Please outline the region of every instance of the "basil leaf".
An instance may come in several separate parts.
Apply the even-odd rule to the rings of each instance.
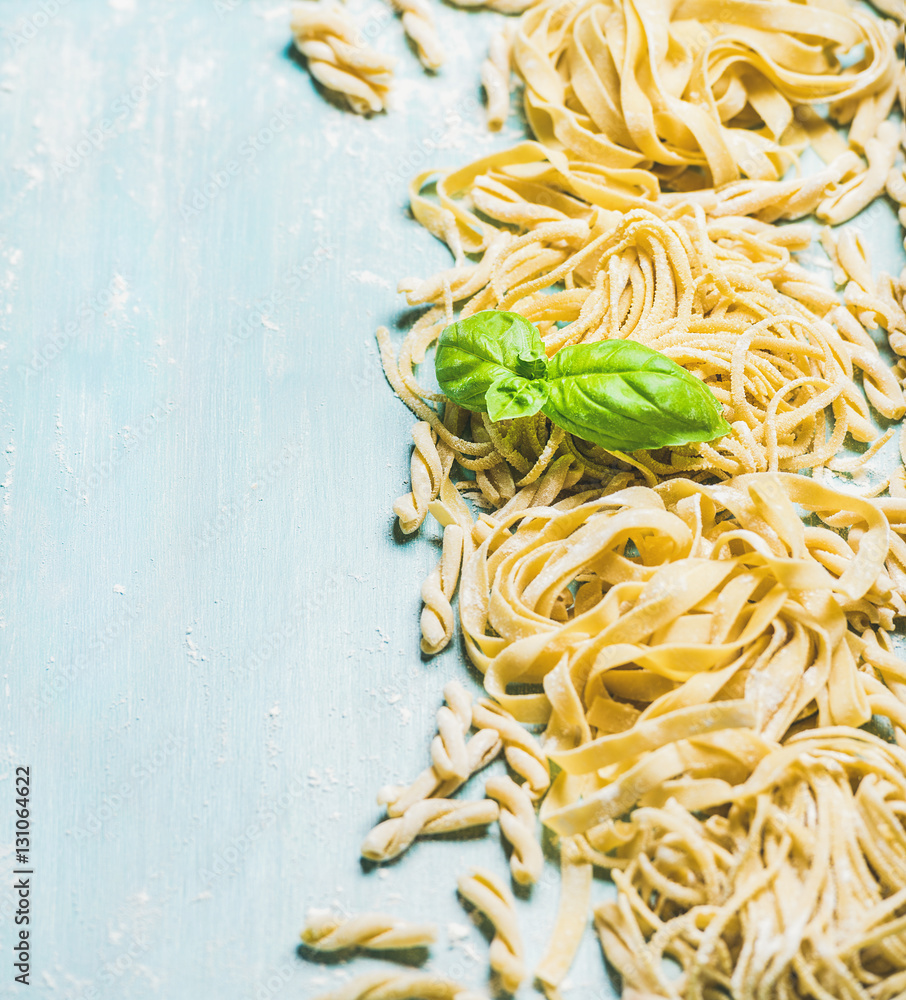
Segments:
[[[453,402],[473,411],[487,412],[485,397],[492,384],[505,376],[518,376],[524,379],[534,379],[543,376],[547,363],[544,347],[536,327],[518,314],[498,311],[484,311],[447,326],[440,336],[435,356],[435,373],[442,392]]]
[[[542,410],[555,424],[583,439],[593,442],[608,450],[631,451],[657,448],[711,440],[729,432],[729,426],[723,418],[720,404],[705,384],[660,353],[633,341],[615,340],[562,348],[550,361],[547,370],[549,398]]]
[[[543,380],[531,380],[513,375],[507,375],[496,380],[486,392],[485,400],[489,417],[494,421],[531,416],[539,411],[548,398],[548,387]]]

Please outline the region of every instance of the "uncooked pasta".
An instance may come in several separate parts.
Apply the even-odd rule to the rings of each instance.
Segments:
[[[539,824],[559,851],[561,899],[547,948],[531,969],[506,881],[481,868],[458,878],[461,900],[487,918],[492,982],[511,993],[528,979],[557,1000],[592,916],[607,960],[620,977],[625,1000],[900,1000],[906,993],[906,668],[891,638],[906,615],[906,471],[901,467],[878,483],[864,476],[906,415],[906,276],[875,271],[864,235],[843,225],[886,193],[906,228],[906,131],[890,112],[906,108],[902,3],[876,3],[895,22],[845,0],[540,0],[455,1],[520,15],[514,28],[495,36],[482,71],[489,128],[500,129],[509,111],[511,69],[520,78],[531,138],[458,169],[422,172],[409,187],[414,219],[451,249],[451,268],[399,282],[408,306],[424,310],[398,346],[379,328],[381,362],[392,388],[413,413],[410,491],[392,505],[403,533],[440,526],[442,553],[422,588],[421,649],[428,656],[442,651],[460,633],[487,695],[475,701],[459,683],[447,684],[427,767],[410,782],[379,790],[386,817],[367,835],[361,854],[378,865],[398,857],[423,836],[499,824],[513,882],[528,893],[544,871]],[[592,443],[561,427],[544,411],[497,421],[444,395],[422,371],[444,330],[484,313],[513,313],[535,327],[548,363],[566,350],[631,340],[664,356],[704,384],[730,430],[708,440],[633,451]],[[312,948],[388,948],[431,931],[372,913],[359,918],[314,917],[302,934]],[[373,973],[339,988],[328,1000],[472,999],[457,982],[420,973]],[[394,1],[426,67],[437,68],[428,8]],[[326,86],[351,64],[346,35],[337,49],[305,48],[312,73]],[[508,768],[484,779],[484,799],[458,797],[469,779],[497,759]],[[828,281],[806,268],[816,231],[807,218],[819,219]],[[609,873],[614,893],[593,907],[594,871]],[[824,163],[806,174],[799,157],[809,145]],[[311,27],[303,38],[328,44],[329,29]],[[892,367],[875,334],[880,330],[899,359]]]
[[[364,114],[385,110],[393,71],[393,61],[364,44],[351,17],[340,6],[329,6],[322,0],[317,3],[303,0],[292,7],[291,24],[295,45],[306,58],[311,75],[327,89],[343,97],[354,112]]]
[[[430,6],[423,0],[390,0],[392,5],[400,14],[404,31],[414,44],[420,61],[425,68],[431,71],[437,71],[443,64],[445,57],[443,48],[438,37],[436,27]]]
[[[852,120],[864,105],[885,93],[884,120],[895,98],[898,67],[893,27],[849,4],[698,0],[642,4],[612,0],[546,0],[521,17],[514,45],[514,63],[526,83],[525,108],[533,134],[548,148],[564,151],[573,160],[595,164],[621,186],[644,190],[654,168],[673,184],[687,171],[697,170],[692,185],[719,188],[743,175],[755,179],[778,179],[810,137],[831,144],[830,127],[816,116],[794,113],[827,101],[842,122]],[[860,57],[846,66],[840,56],[858,49]]]
[[[501,834],[511,845],[510,867],[514,881],[522,885],[532,884],[539,879],[543,866],[543,855],[536,831],[537,825],[533,800],[525,788],[505,774],[489,778],[485,786],[486,797],[497,801],[500,808],[499,823]]]
[[[488,56],[481,68],[481,80],[485,91],[487,106],[487,124],[489,129],[495,131],[501,128],[508,117],[510,104],[511,50],[511,40],[504,30],[493,35],[489,45]]]
[[[538,499],[516,498],[562,459],[561,489],[602,488],[623,467],[649,485],[666,476],[705,472],[720,478],[751,472],[822,467],[838,452],[847,434],[866,443],[877,438],[866,403],[853,378],[860,371],[869,400],[884,416],[899,420],[906,408],[902,390],[858,317],[881,316],[889,330],[906,330],[906,315],[890,293],[871,281],[868,290],[849,282],[848,309],[840,309],[840,300],[793,263],[789,250],[804,246],[801,233],[732,217],[710,221],[700,207],[680,205],[664,218],[641,208],[622,213],[593,210],[585,217],[545,222],[520,237],[500,232],[484,255],[492,261],[455,268],[440,287],[408,287],[410,304],[437,302],[447,289],[454,301],[469,295],[461,315],[494,308],[517,312],[537,324],[549,355],[569,345],[621,338],[639,340],[700,376],[721,403],[733,432],[719,441],[664,451],[613,454],[556,430],[542,416],[492,423],[480,414],[459,413],[447,403],[443,419],[431,408],[438,397],[418,384],[414,368],[447,321],[442,305],[429,310],[413,329],[397,360],[382,332],[382,354],[392,383],[405,402],[422,418],[426,442],[413,453],[413,498],[396,504],[407,525],[415,524],[440,489],[451,451],[460,465],[475,472],[477,485],[492,507],[537,505]],[[425,423],[439,436],[435,446]]]
[[[397,970],[363,973],[334,990],[319,996],[316,1000],[488,1000],[487,996],[445,977],[425,972],[404,972]]]
[[[869,997],[873,1000],[896,1000],[906,989],[906,754],[899,748],[858,730],[837,728],[800,733],[764,756],[748,779],[726,793],[729,812],[691,813],[672,800],[636,809],[629,818],[594,832],[612,865],[617,898],[596,908],[595,921],[605,952],[625,983],[653,997],[768,997],[786,1000],[802,997]],[[665,957],[680,966],[680,975],[668,976]]]
[[[307,916],[306,924],[301,933],[302,942],[308,947],[320,952],[335,952],[353,948],[359,948],[374,951],[395,951],[428,946],[436,941],[437,931],[433,925],[411,923],[398,918],[377,913],[369,913],[345,918],[331,911],[312,909]]]
[[[522,942],[512,895],[505,883],[493,873],[485,869],[476,868],[468,875],[461,876],[457,881],[458,890],[463,899],[487,918],[493,928],[489,959],[492,970],[499,976],[501,986],[509,993],[515,993],[526,975]]]

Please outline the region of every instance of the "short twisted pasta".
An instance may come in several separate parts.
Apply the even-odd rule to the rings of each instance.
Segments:
[[[453,635],[454,619],[451,600],[455,592],[464,551],[464,532],[458,524],[451,524],[444,528],[442,555],[437,565],[422,585],[421,595],[424,605],[420,618],[422,636],[421,649],[427,655],[433,655],[446,647]]]
[[[500,130],[509,115],[511,64],[511,41],[506,31],[501,31],[492,36],[489,47],[488,55],[481,68],[481,80],[486,96],[486,117],[488,128],[493,131]]]
[[[542,796],[550,784],[550,774],[547,755],[533,735],[522,726],[501,706],[488,699],[481,699],[473,706],[472,715],[473,725],[480,730],[496,731],[503,743],[505,757],[511,768],[525,780],[531,798],[535,801]]]
[[[423,420],[414,425],[412,432],[414,447],[411,460],[411,492],[394,503],[393,509],[399,519],[400,529],[409,535],[420,527],[428,511],[429,504],[438,494],[443,479],[448,472],[452,459],[452,452],[438,444],[429,424]]]
[[[408,786],[386,786],[378,793],[378,804],[387,806],[390,817],[400,817],[411,805],[430,797],[448,797],[475,771],[485,766],[502,748],[495,732],[478,733],[466,743],[465,737],[471,727],[472,696],[456,681],[451,681],[444,688],[445,705],[437,711],[437,734],[432,741],[431,748],[432,763]]]
[[[488,1000],[485,995],[466,987],[455,981],[439,975],[425,972],[402,972],[393,970],[365,973],[329,992],[319,996],[314,1000]]]
[[[484,7],[502,14],[521,14],[541,1],[539,0],[452,0],[455,5],[462,8]]]
[[[291,27],[296,47],[306,56],[309,70],[314,78],[326,88],[344,97],[352,110],[360,114],[383,111],[385,107],[393,72],[393,61],[363,43],[351,18],[342,8],[321,3],[315,4],[305,2],[293,4],[291,14]]]
[[[400,855],[410,847],[417,837],[449,833],[486,825],[497,820],[499,813],[498,805],[491,800],[468,801],[460,802],[448,799],[430,798],[414,804],[401,816],[383,821],[371,830],[361,847],[361,856],[376,862],[386,862]]]
[[[465,737],[471,726],[472,697],[457,681],[451,681],[444,688],[444,697],[446,704],[437,711],[437,725],[438,733],[433,740],[431,746],[432,766],[440,779],[456,779],[463,781],[469,776],[470,769]]]
[[[378,913],[370,913],[344,918],[328,910],[311,910],[301,934],[302,943],[315,950],[325,952],[339,951],[355,947],[373,951],[382,950],[400,950],[430,945],[436,941],[437,934],[435,925],[412,923],[399,918]]]
[[[463,899],[480,911],[493,926],[494,934],[490,947],[490,963],[492,970],[499,975],[502,987],[509,992],[515,992],[526,976],[522,943],[512,895],[506,885],[494,874],[484,869],[476,868],[468,875],[460,876],[457,880],[458,890]]]
[[[429,5],[423,0],[390,0],[392,5],[401,15],[402,24],[405,32],[415,45],[419,60],[426,69],[433,71],[439,70],[444,61],[444,51],[437,34],[436,26]]]
[[[500,809],[499,824],[502,835],[512,846],[510,868],[514,880],[521,885],[529,885],[539,880],[543,866],[543,855],[536,831],[537,826],[533,801],[523,787],[504,775],[491,777],[485,784],[485,795],[499,803]]]
[[[879,195],[883,193],[888,177],[894,166],[898,146],[899,128],[892,122],[883,122],[878,129],[877,134],[866,142],[865,149],[868,166],[866,170],[836,186],[818,206],[816,212],[819,219],[833,225],[849,220],[861,211]]]
[[[388,786],[382,789],[378,796],[379,804],[386,805],[388,813],[391,817],[403,815],[410,806],[431,797],[447,797],[455,793],[464,782],[465,778],[455,777],[443,779],[432,765],[424,771],[407,787]],[[466,743],[466,755],[469,775],[476,773],[498,756],[504,746],[496,731],[492,729],[483,729],[472,735]]]

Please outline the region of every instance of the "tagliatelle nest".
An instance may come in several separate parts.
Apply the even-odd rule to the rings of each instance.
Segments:
[[[563,149],[572,160],[601,165],[620,186],[647,188],[653,170],[674,184],[687,168],[703,168],[690,185],[716,188],[740,177],[777,180],[809,141],[839,146],[839,140],[825,121],[809,111],[812,105],[828,102],[840,122],[852,122],[852,140],[867,140],[888,114],[896,97],[897,65],[894,28],[852,5],[748,0],[690,0],[641,4],[616,0],[546,0],[522,16],[514,45],[514,63],[526,83],[525,107],[533,134],[549,149]],[[852,65],[844,65],[846,53],[859,53]]]
[[[613,786],[640,759],[678,739],[726,730],[752,730],[760,739],[781,740],[793,725],[813,717],[819,725],[863,725],[881,704],[896,724],[906,730],[906,692],[895,685],[906,678],[906,668],[884,648],[883,631],[906,613],[905,546],[876,504],[833,491],[799,475],[745,475],[714,488],[677,478],[654,489],[634,487],[600,499],[559,501],[555,506],[482,519],[476,528],[486,536],[463,568],[460,609],[467,650],[493,698],[522,723],[546,724],[545,751],[563,770],[557,781],[569,788],[572,776],[581,776],[582,807],[552,807],[556,794],[545,799],[544,820],[561,834],[579,834],[603,814],[627,806]],[[830,528],[802,525],[794,505],[850,525],[846,539]],[[538,693],[511,693],[515,683],[541,685]],[[878,680],[878,670],[900,692],[895,698]],[[638,791],[641,779],[628,782]]]

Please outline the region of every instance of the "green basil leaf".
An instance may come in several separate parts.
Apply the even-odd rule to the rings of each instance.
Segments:
[[[539,379],[544,378],[548,364],[548,360],[538,337],[540,356],[528,351],[521,351],[516,361],[516,372],[525,379]]]
[[[472,411],[487,412],[485,396],[493,383],[506,376],[519,376],[525,379],[540,378],[548,364],[537,327],[518,314],[498,311],[483,311],[448,326],[440,335],[435,356],[435,372],[441,391],[453,402]]]
[[[530,380],[517,376],[506,375],[496,380],[486,392],[485,399],[488,416],[494,421],[531,416],[539,411],[548,398],[548,387],[543,380]]]
[[[608,450],[635,451],[711,440],[728,433],[730,429],[722,415],[720,404],[704,383],[657,351],[629,340],[614,340],[562,348],[550,361],[547,370],[549,397],[542,410],[555,424],[583,439],[596,443]]]

